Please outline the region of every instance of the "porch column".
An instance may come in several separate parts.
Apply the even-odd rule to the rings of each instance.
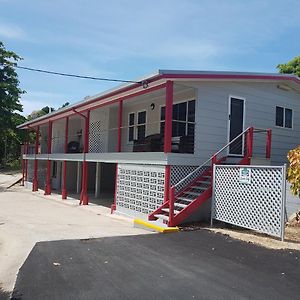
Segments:
[[[164,139],[164,153],[170,153],[172,150],[172,123],[173,101],[173,81],[167,81],[166,84],[166,99],[165,114],[165,118]],[[170,179],[171,167],[172,166],[168,165],[165,168],[165,175],[164,196],[164,202],[168,201],[170,188]]]
[[[122,126],[123,106],[123,100],[121,100],[119,101],[118,114],[118,137],[117,148],[117,152],[121,152],[122,150]]]
[[[67,162],[65,159],[63,162],[63,172],[62,189],[62,199],[67,199],[67,184],[66,180],[67,176]],[[65,130],[65,138],[64,153],[66,154],[68,151],[68,137],[69,117],[66,117]]]
[[[85,118],[84,138],[84,159],[82,167],[82,188],[80,198],[80,204],[87,205],[88,205],[89,200],[87,191],[88,181],[88,163],[86,160],[86,153],[88,153],[89,149],[89,131],[90,115],[90,111],[88,110],[86,115]]]
[[[96,164],[96,168],[95,185],[95,198],[98,198],[100,195],[100,188],[101,172],[101,163],[97,162]]]
[[[48,126],[48,132],[47,149],[48,156],[47,167],[46,182],[45,191],[44,195],[50,195],[51,193],[51,161],[49,158],[49,154],[51,154],[52,142],[52,121],[49,121]]]
[[[167,153],[171,152],[172,148],[172,121],[173,101],[173,81],[167,81],[166,83],[166,87],[165,116],[164,140],[164,152]]]
[[[36,132],[35,149],[35,153],[34,168],[33,183],[32,187],[32,191],[38,191],[38,161],[36,157],[37,153],[38,155],[39,139],[39,126],[37,126]]]
[[[20,149],[22,149],[21,154],[22,158],[21,156],[22,162],[22,177],[21,186],[24,186],[25,176],[25,162],[24,155],[26,151],[26,142],[25,142],[21,145],[24,146]]]
[[[26,132],[25,143],[26,147],[25,150],[25,154],[28,154],[29,144],[29,134],[27,129]],[[28,159],[26,159],[25,162],[25,180],[27,183],[28,179]]]

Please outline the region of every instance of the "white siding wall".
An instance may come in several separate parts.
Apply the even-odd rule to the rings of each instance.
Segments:
[[[63,153],[64,151],[65,133],[65,122],[63,121],[54,121],[52,127],[52,153]]]
[[[286,155],[289,149],[296,147],[299,143],[300,139],[300,93],[293,91],[283,91],[277,88],[277,84],[273,83],[231,83],[229,82],[217,83],[208,82],[199,84],[198,93],[198,101],[196,119],[196,125],[197,129],[196,136],[196,153],[202,162],[227,143],[228,121],[228,107],[229,95],[239,96],[246,99],[245,120],[245,128],[252,126],[262,128],[271,128],[273,131],[272,156],[272,164],[280,164],[286,162]],[[293,113],[294,129],[287,129],[279,128],[275,126],[275,106],[281,106],[293,109]]]

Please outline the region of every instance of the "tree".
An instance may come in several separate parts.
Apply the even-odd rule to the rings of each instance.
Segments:
[[[52,107],[46,106],[39,110],[32,111],[32,112],[29,116],[28,114],[27,120],[32,120],[36,118],[40,117],[56,110]],[[58,110],[67,106],[71,103],[68,102],[65,102],[62,106],[57,109]]]
[[[300,55],[299,55],[288,62],[283,64],[279,64],[277,67],[278,70],[279,68],[279,72],[285,74],[294,74],[300,77]]]
[[[0,134],[0,166],[4,165],[8,157],[11,159],[17,159],[20,155],[20,144],[22,137],[22,133],[17,130],[15,127],[23,122],[25,118],[18,113],[24,111],[20,102],[20,96],[26,91],[20,90],[18,76],[15,70],[16,63],[21,59],[15,52],[6,50],[4,45],[0,40],[0,125],[1,129]]]

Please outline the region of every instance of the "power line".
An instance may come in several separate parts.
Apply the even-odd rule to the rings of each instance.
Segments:
[[[64,73],[51,71],[34,68],[15,65],[15,67],[20,69],[37,72],[55,75],[69,77],[77,78],[94,80],[103,81],[115,82],[130,83],[135,83],[142,84],[145,89],[146,87],[147,89],[148,85],[147,81],[140,81],[124,80],[120,79],[104,78],[98,77],[86,76],[74,74]]]

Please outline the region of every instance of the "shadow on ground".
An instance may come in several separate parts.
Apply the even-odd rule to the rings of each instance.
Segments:
[[[0,300],[6,300],[10,299],[10,293],[5,291],[1,288],[0,289]]]
[[[169,234],[103,238],[90,240],[74,240],[37,243],[19,272],[13,295],[15,299],[148,299],[281,299],[297,299],[300,292],[299,278],[300,258],[300,251],[270,250],[255,245],[237,241],[225,236],[204,230],[185,232]]]

